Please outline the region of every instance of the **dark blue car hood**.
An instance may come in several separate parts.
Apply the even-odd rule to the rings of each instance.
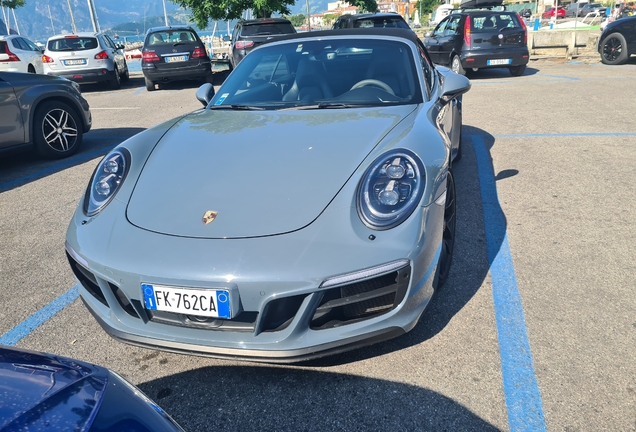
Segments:
[[[10,349],[0,346],[0,429],[7,427],[11,430],[48,423],[54,418],[56,423],[65,430],[82,430],[91,423],[97,411],[108,380],[109,373],[106,369],[71,359],[22,350]]]

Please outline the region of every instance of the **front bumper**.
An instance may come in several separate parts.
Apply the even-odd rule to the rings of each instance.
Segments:
[[[125,204],[114,199],[97,217],[88,219],[79,210],[71,223],[67,236],[67,249],[85,304],[108,334],[117,339],[131,344],[170,351],[217,357],[284,363],[295,362],[341,352],[400,335],[413,329],[433,294],[433,280],[439,257],[442,228],[443,207],[435,204],[418,210],[408,221],[390,231],[375,232],[363,227],[352,229],[341,222],[357,217],[355,207],[325,213],[311,225],[295,233],[255,239],[220,240],[180,238],[153,233],[130,225],[125,217]],[[402,259],[408,263],[402,292],[396,292],[395,304],[378,314],[373,313],[346,320],[321,321],[316,318],[318,308],[325,307],[326,297],[344,285],[321,289],[321,284],[328,278]],[[145,310],[141,282],[187,287],[235,289],[239,293],[241,313],[230,320],[212,319],[200,324],[177,314],[158,314]],[[374,241],[369,240],[369,232],[377,236]],[[367,295],[366,291],[349,295]],[[102,245],[101,239],[110,239]]]
[[[461,58],[463,69],[478,68],[507,67],[525,65],[529,62],[529,52],[526,46],[521,47],[515,47],[503,49],[495,49],[481,50],[477,52],[474,51],[462,53]],[[510,59],[510,64],[490,65],[489,66],[488,61],[497,60],[504,60],[506,59]]]
[[[110,71],[104,68],[92,69],[72,71],[73,72],[65,71],[58,71],[50,70],[46,72],[47,75],[61,77],[74,81],[80,84],[87,84],[105,82],[113,80],[115,78],[115,74],[114,70]]]

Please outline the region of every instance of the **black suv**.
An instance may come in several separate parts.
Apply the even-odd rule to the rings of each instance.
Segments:
[[[241,60],[254,48],[280,35],[297,33],[295,29],[289,20],[281,18],[267,18],[265,19],[243,20],[238,21],[232,32],[230,50],[230,64],[231,68],[236,67]]]
[[[507,67],[513,76],[520,76],[525,72],[529,57],[529,52],[527,46],[527,29],[525,23],[515,11],[497,10],[492,9],[462,10],[453,13],[440,22],[432,32],[425,35],[424,43],[434,63],[450,67],[454,72],[465,75],[467,71],[475,71],[482,68]]]
[[[409,25],[407,24],[402,16],[396,13],[366,13],[362,14],[357,14],[353,15],[347,14],[340,16],[333,25],[331,29],[362,28],[399,28],[410,29]]]
[[[194,79],[200,79],[208,82],[212,82],[211,62],[203,43],[195,31],[190,26],[172,26],[168,27],[159,27],[148,29],[142,50],[142,69],[147,90],[151,91],[155,90],[155,84],[168,81]]]

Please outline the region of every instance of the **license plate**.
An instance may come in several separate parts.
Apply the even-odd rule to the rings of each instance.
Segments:
[[[184,55],[182,56],[174,56],[166,57],[166,62],[170,63],[175,62],[183,62],[188,60],[188,56]]]
[[[86,59],[76,59],[74,60],[66,60],[64,61],[64,65],[68,66],[75,65],[82,65],[86,64]]]
[[[230,319],[231,317],[230,298],[228,290],[200,289],[182,288],[170,286],[147,284],[141,284],[144,297],[146,309],[193,315]]]
[[[487,61],[487,65],[491,66],[492,65],[504,65],[511,64],[511,59],[495,59],[493,60],[489,60]]]

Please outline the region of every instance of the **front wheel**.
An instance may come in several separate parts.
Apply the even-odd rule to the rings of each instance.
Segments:
[[[443,230],[441,253],[439,258],[436,289],[440,291],[448,279],[452,261],[456,231],[456,199],[454,177],[450,169],[447,174],[446,191],[446,197],[444,213]]]
[[[462,75],[466,75],[466,72],[461,63],[461,61],[458,55],[454,55],[451,61],[451,70],[456,73]]]
[[[509,70],[512,76],[522,76],[526,70],[526,65],[520,65],[516,66],[513,66],[509,67]]]
[[[601,46],[601,59],[604,64],[611,65],[618,65],[626,62],[629,55],[628,53],[626,41],[623,35],[619,33],[612,33],[603,39]]]
[[[69,156],[75,153],[81,144],[83,136],[82,128],[82,124],[77,114],[71,107],[64,103],[57,101],[49,101],[40,105],[35,112],[33,128],[34,140],[38,152],[43,156],[49,158],[57,159]]]

